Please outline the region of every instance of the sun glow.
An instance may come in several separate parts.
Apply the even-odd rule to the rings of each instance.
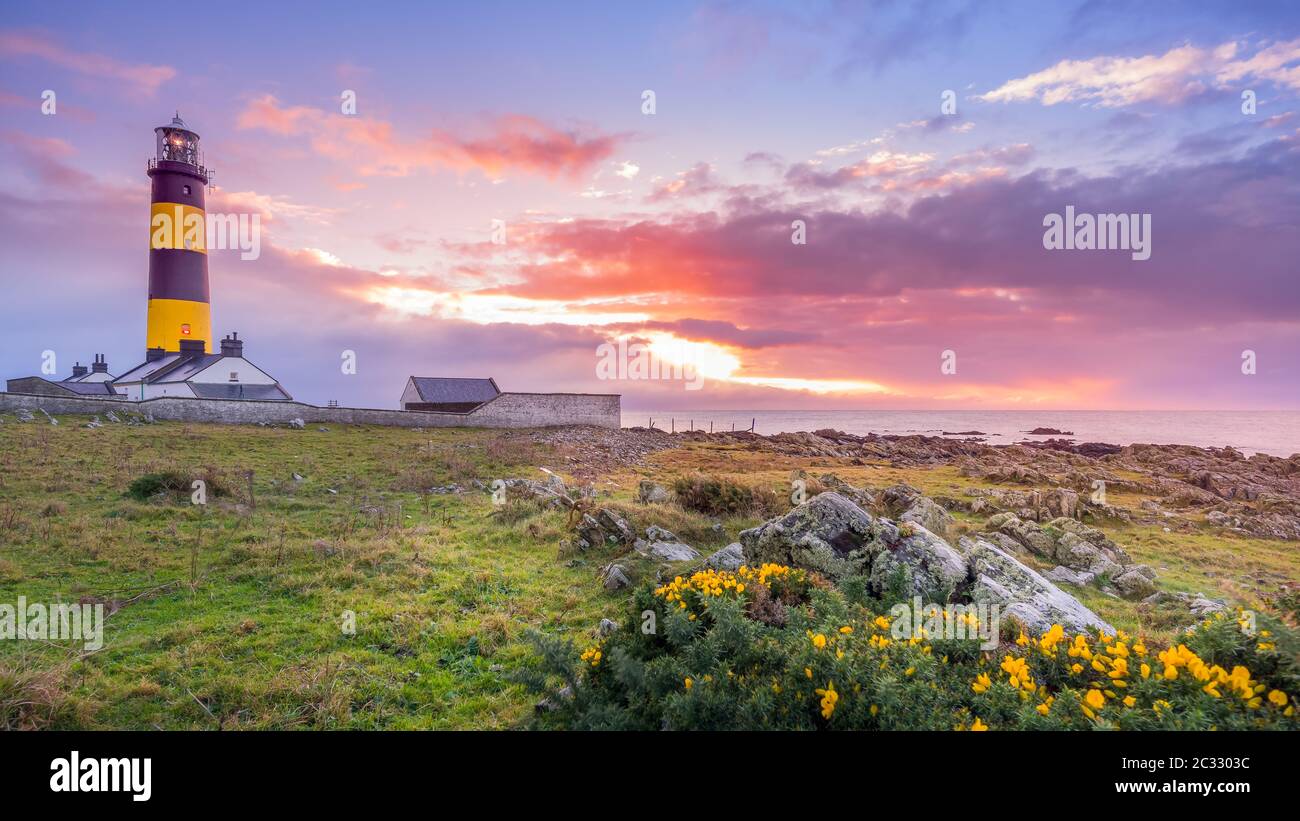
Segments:
[[[571,325],[602,325],[645,322],[650,318],[648,314],[640,312],[601,310],[602,301],[582,301],[536,300],[504,295],[433,291],[427,289],[384,286],[373,288],[364,295],[366,299],[404,316],[433,316],[482,324],[508,323],[530,325],[558,324]]]
[[[892,392],[886,387],[878,383],[862,380],[840,379],[808,379],[792,377],[734,376],[729,380],[737,383],[763,387],[770,387],[784,390],[803,391],[819,394],[887,394]]]
[[[650,333],[643,336],[647,341],[651,354],[660,360],[676,367],[691,366],[702,378],[718,380],[729,380],[731,376],[741,365],[740,359],[722,346],[714,343],[686,340],[667,333]]]

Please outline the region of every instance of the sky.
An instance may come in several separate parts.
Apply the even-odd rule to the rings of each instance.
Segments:
[[[1084,2],[498,3],[317,3],[310,7],[228,2],[198,10],[191,24],[165,19],[157,3],[72,4],[5,2],[0,19],[0,377],[39,374],[43,351],[56,352],[60,376],[102,352],[116,374],[144,359],[151,133],[178,112],[201,137],[205,164],[215,170],[208,213],[259,215],[260,255],[217,249],[208,254],[214,334],[239,331],[248,357],[304,402],[395,408],[408,375],[494,377],[503,390],[622,393],[624,409],[1300,409],[1300,8],[1289,2]],[[1076,212],[1150,217],[1149,259],[1122,249],[1047,249],[1045,218]],[[602,368],[619,351],[663,370]],[[42,112],[44,92],[54,91],[55,113]]]

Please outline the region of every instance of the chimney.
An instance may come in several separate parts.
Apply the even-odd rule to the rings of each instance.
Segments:
[[[82,365],[78,362],[74,364],[72,371],[72,378],[81,377],[87,375],[88,371],[87,367]]]
[[[98,373],[107,373],[108,371],[106,360],[103,354],[96,354],[92,367],[93,372]]]
[[[205,340],[199,340],[183,339],[178,341],[181,356],[188,356],[203,355],[205,352],[206,344]]]
[[[166,355],[166,351],[162,346],[157,347],[147,348],[146,353],[146,362],[153,362],[161,359]]]
[[[222,356],[231,357],[242,357],[243,347],[243,341],[238,339],[238,332],[232,332],[229,336],[222,338],[220,342],[220,350]]]

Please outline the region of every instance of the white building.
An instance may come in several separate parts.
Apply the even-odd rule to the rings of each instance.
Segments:
[[[206,354],[204,340],[181,340],[179,352],[167,352],[160,348],[147,350],[147,361],[112,381],[117,393],[132,401],[166,397],[287,401],[293,399],[276,380],[243,356],[243,342],[236,333],[221,340],[220,354]]]

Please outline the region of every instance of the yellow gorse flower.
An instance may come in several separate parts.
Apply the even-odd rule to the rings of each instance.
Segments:
[[[828,682],[827,687],[816,689],[816,694],[822,696],[820,704],[822,717],[827,720],[831,718],[835,710],[836,705],[839,699],[839,695],[835,690],[833,682]]]
[[[1095,689],[1090,689],[1085,696],[1084,700],[1087,705],[1097,710],[1104,708],[1105,704],[1105,698],[1099,690]]]

